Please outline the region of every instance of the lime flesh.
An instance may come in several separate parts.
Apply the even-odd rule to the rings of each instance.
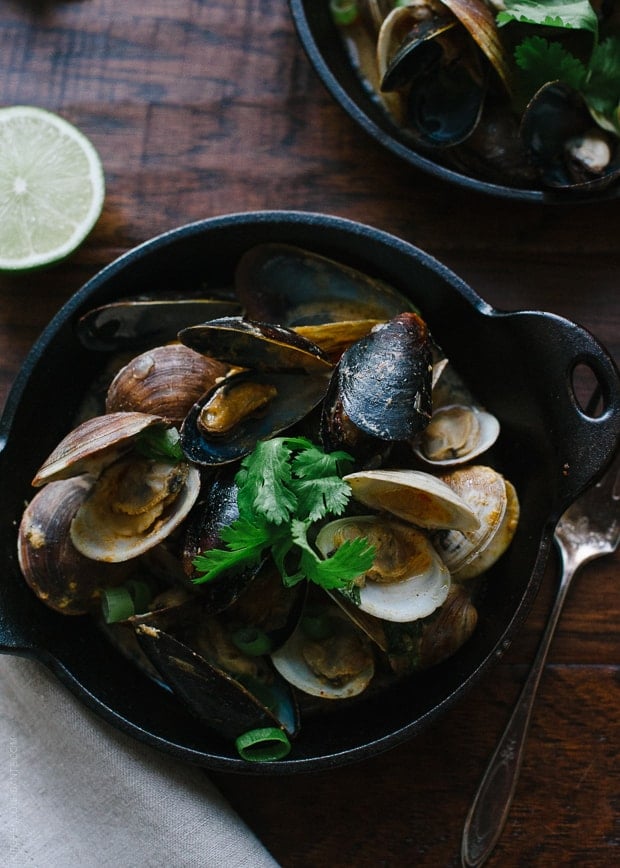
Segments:
[[[92,143],[75,127],[59,116],[38,107],[14,106],[0,109],[0,270],[17,271],[40,267],[56,262],[73,252],[91,231],[101,213],[105,192],[104,176],[100,158]]]

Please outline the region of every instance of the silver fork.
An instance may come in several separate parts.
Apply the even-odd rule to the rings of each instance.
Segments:
[[[531,669],[506,728],[488,764],[465,822],[462,840],[461,857],[463,868],[474,868],[483,864],[488,858],[498,841],[509,812],[523,759],[524,748],[535,697],[550,645],[572,580],[579,569],[591,560],[614,552],[620,543],[620,452],[618,452],[610,468],[601,480],[585,492],[563,514],[556,527],[554,537],[562,562],[562,571],[556,597]]]

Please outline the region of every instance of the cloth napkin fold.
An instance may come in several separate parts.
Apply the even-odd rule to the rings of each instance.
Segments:
[[[151,865],[166,868],[277,868],[277,863],[214,786],[203,771],[175,760],[139,743],[107,724],[86,708],[39,662],[18,657],[0,656],[0,863],[7,868],[146,868]]]

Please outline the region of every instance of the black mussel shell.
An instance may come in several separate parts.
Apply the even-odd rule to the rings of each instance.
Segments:
[[[188,708],[201,720],[225,738],[233,739],[252,729],[263,727],[279,727],[293,737],[299,729],[299,713],[293,692],[270,666],[268,682],[242,683],[203,657],[183,642],[156,627],[142,624],[135,629],[141,647],[165,682]]]
[[[237,519],[239,515],[237,503],[237,487],[234,480],[235,470],[227,466],[204,482],[201,496],[186,519],[182,546],[182,560],[185,573],[191,581],[201,575],[192,562],[197,555],[222,545],[221,530]],[[230,606],[245,590],[255,577],[260,567],[247,569],[235,575],[223,574],[196,586],[200,591],[200,603],[206,612],[214,614],[222,611]]]
[[[386,283],[324,256],[290,245],[275,243],[265,243],[249,249],[240,259],[235,272],[235,288],[248,317],[257,320],[282,323],[288,327],[365,319],[389,319],[404,310],[411,309],[411,302]]]
[[[180,341],[195,350],[231,365],[263,371],[329,371],[333,365],[325,354],[316,345],[289,329],[278,324],[244,319],[240,317],[224,317],[180,330],[178,336]]]
[[[89,349],[101,351],[118,351],[159,345],[175,339],[180,329],[218,317],[237,315],[241,310],[238,302],[230,300],[188,298],[184,299],[130,300],[115,302],[95,308],[82,316],[76,326],[77,335],[82,344]]]
[[[180,429],[180,440],[182,449],[189,460],[204,466],[216,466],[239,460],[252,451],[257,443],[288,429],[309,414],[324,398],[328,385],[328,378],[322,374],[243,371],[228,377],[208,392],[195,404],[186,417]],[[200,422],[200,417],[205,405],[217,396],[224,403],[229,395],[231,402],[235,400],[234,391],[238,386],[263,387],[275,390],[269,401],[256,415],[252,413],[238,421],[235,425],[224,433],[213,433],[204,430]]]
[[[323,435],[326,441],[339,443],[338,448],[347,448],[357,455],[355,439],[367,437],[389,442],[410,440],[418,435],[428,424],[431,414],[431,342],[426,323],[416,314],[406,312],[373,329],[369,335],[352,345],[343,355],[332,377],[323,415]]]

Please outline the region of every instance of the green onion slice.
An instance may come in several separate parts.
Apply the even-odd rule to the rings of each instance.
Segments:
[[[127,619],[135,613],[134,601],[127,587],[122,586],[111,588],[104,588],[101,592],[101,600],[102,614],[106,623],[113,623]]]
[[[283,758],[291,751],[291,745],[289,739],[285,732],[276,727],[266,727],[247,731],[236,738],[235,745],[237,750],[242,759],[255,762],[275,761]]]
[[[130,594],[134,604],[134,610],[136,614],[143,613],[149,611],[152,595],[151,590],[147,582],[137,579],[130,579],[124,584]]]
[[[260,656],[269,653],[272,648],[272,644],[268,635],[256,627],[252,626],[237,629],[232,635],[232,640],[236,647],[243,652],[251,656]]]
[[[330,0],[330,9],[334,22],[339,25],[347,25],[352,23],[357,19],[358,13],[358,5],[356,0]]]

